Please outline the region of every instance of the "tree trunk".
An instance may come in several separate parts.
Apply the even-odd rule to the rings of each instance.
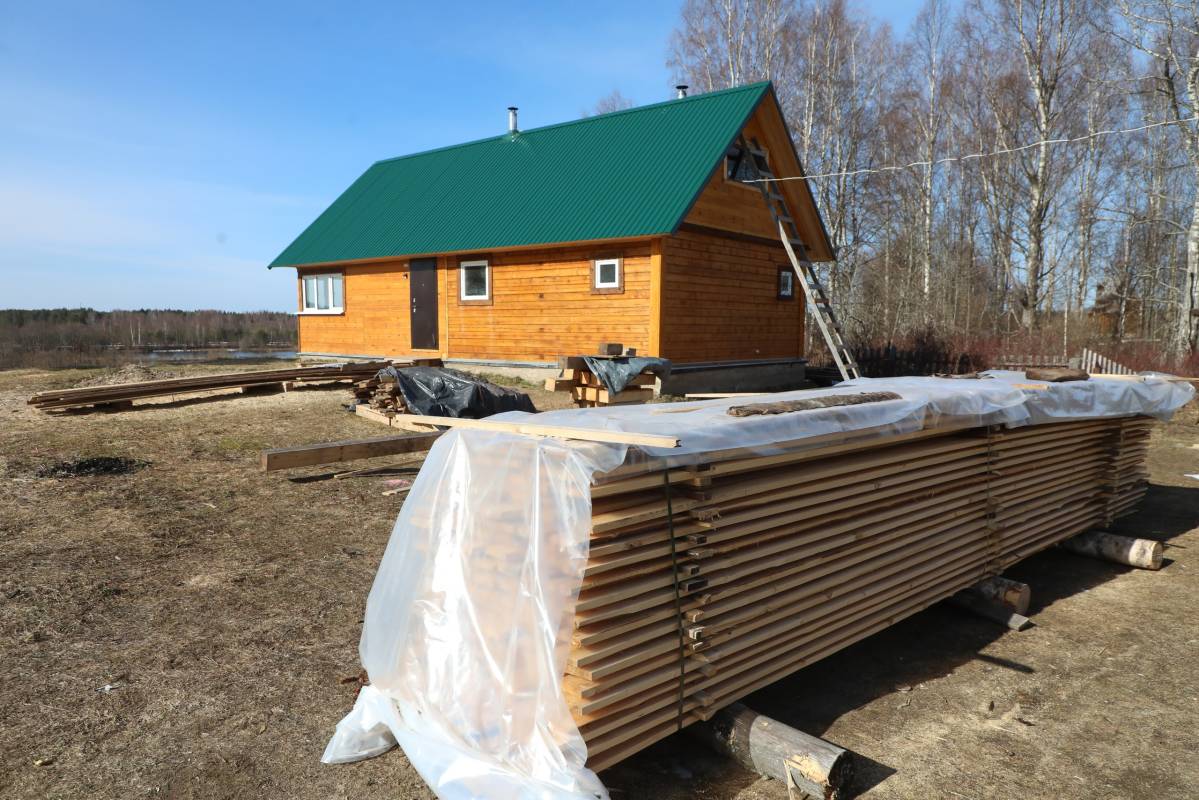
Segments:
[[[1172,345],[1172,354],[1177,361],[1181,361],[1194,351],[1196,344],[1195,340],[1196,312],[1199,307],[1199,231],[1199,193],[1197,193],[1193,208],[1191,221],[1187,231],[1186,242],[1186,264],[1179,291],[1179,308]]]

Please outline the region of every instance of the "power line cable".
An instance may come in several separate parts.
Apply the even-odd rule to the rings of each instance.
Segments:
[[[1072,138],[1062,138],[1043,140],[1011,148],[944,158],[931,161],[916,161],[905,164],[836,172],[821,173],[799,176],[763,178],[743,181],[747,183],[821,179],[896,172],[919,167],[926,167],[955,162],[961,162],[995,156],[1010,154],[1046,145],[1076,143],[1104,136],[1139,132],[1159,127],[1199,121],[1199,116],[1184,119],[1160,121],[1141,126],[1121,129],[1107,129]]]

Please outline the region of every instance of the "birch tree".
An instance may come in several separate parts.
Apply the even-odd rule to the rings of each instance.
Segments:
[[[1144,56],[1148,64],[1153,90],[1163,99],[1165,108],[1174,121],[1195,182],[1199,184],[1199,128],[1195,120],[1199,107],[1199,3],[1194,0],[1116,0],[1128,33],[1115,32],[1115,37],[1122,40]],[[1199,192],[1194,192],[1186,235],[1185,267],[1173,288],[1173,320],[1167,340],[1167,349],[1176,359],[1195,351],[1199,310]]]

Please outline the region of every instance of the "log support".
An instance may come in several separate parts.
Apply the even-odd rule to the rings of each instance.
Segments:
[[[1015,630],[1023,630],[1031,625],[1031,621],[1024,615],[1030,605],[1031,593],[1030,587],[1026,584],[994,575],[954,595],[950,600],[954,605]]]
[[[708,722],[695,724],[685,729],[690,735],[761,775],[781,781],[787,786],[790,798],[808,797],[834,800],[842,796],[852,776],[853,768],[852,756],[848,751],[753,711],[739,702],[715,713]]]
[[[1089,531],[1062,542],[1060,546],[1071,552],[1142,569],[1156,570],[1162,567],[1163,549],[1161,543],[1156,541],[1122,536],[1096,531]]]
[[[1025,616],[1012,610],[1009,606],[982,598],[968,589],[953,596],[950,600],[952,604],[985,618],[1006,626],[1013,630],[1023,630],[1031,625],[1031,621]]]
[[[1025,614],[1029,608],[1031,597],[1031,589],[1027,584],[998,576],[994,576],[984,579],[963,592],[985,600],[1008,607],[1012,611],[1018,614]]]

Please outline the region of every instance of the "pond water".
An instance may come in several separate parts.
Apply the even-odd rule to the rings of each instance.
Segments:
[[[154,362],[198,362],[228,360],[262,360],[267,359],[292,360],[298,356],[296,350],[253,349],[177,349],[175,350],[155,350],[141,355],[144,360]]]

